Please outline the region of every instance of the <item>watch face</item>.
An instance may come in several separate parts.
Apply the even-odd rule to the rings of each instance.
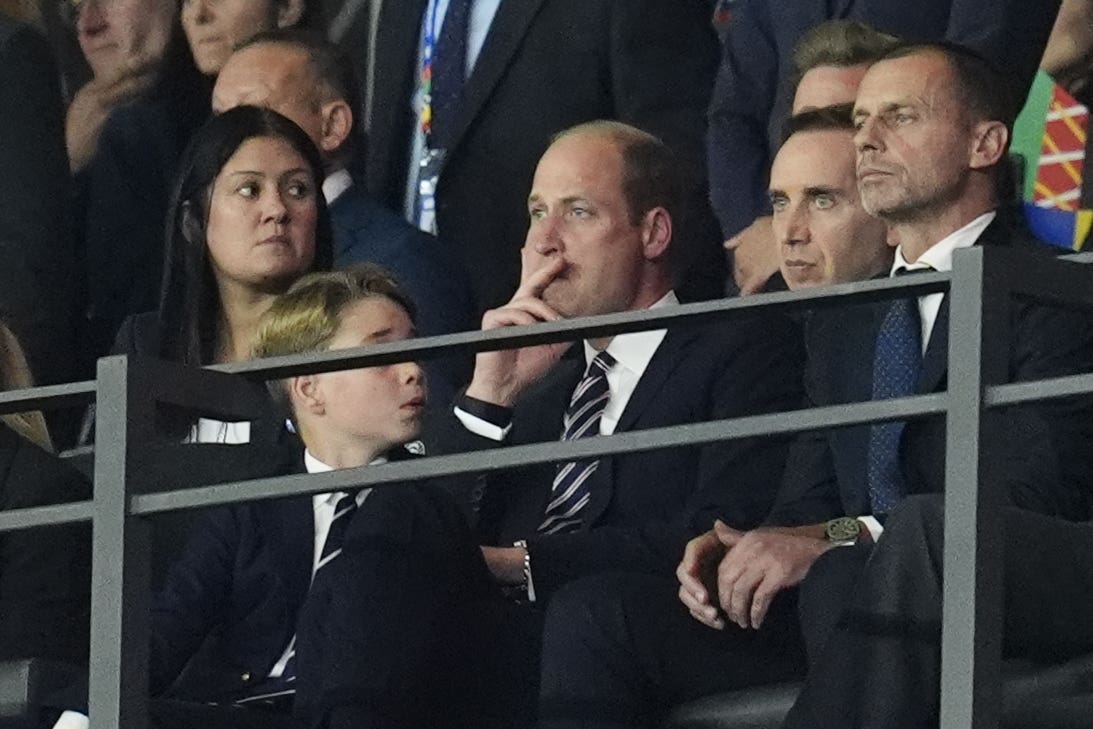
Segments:
[[[825,534],[828,540],[833,541],[853,541],[857,539],[861,530],[861,524],[857,519],[849,517],[842,517],[827,522],[825,529]]]

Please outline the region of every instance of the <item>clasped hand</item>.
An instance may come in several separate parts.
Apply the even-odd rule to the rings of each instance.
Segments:
[[[765,619],[774,596],[782,590],[799,584],[817,558],[833,545],[825,540],[781,530],[765,528],[744,532],[733,529],[717,520],[713,529],[689,541],[676,572],[680,584],[679,597],[694,618],[714,629],[723,630],[727,619],[742,628],[759,628]]]

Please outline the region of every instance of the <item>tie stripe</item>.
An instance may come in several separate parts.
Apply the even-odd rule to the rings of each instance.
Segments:
[[[315,568],[315,575],[342,553],[345,537],[352,518],[358,507],[357,500],[358,492],[351,492],[344,495],[336,502],[334,514],[318,561]],[[255,693],[245,698],[237,700],[237,704],[269,703],[278,698],[293,695],[295,691],[296,670],[295,665],[295,647],[296,637],[294,634],[287,649],[288,657],[280,676],[275,678],[270,678],[254,688]]]
[[[567,462],[559,466],[552,485],[551,498],[545,509],[544,519],[537,530],[544,535],[577,530],[582,524],[580,513],[590,500],[587,482],[597,467],[598,459]],[[581,381],[577,384],[564,417],[562,440],[566,441],[598,435],[600,431],[600,422],[610,394],[606,375],[617,361],[604,350],[593,359]]]

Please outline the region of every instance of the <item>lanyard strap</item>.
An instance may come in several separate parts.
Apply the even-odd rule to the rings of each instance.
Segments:
[[[438,38],[438,7],[441,0],[431,0],[431,7],[426,16],[420,76],[422,99],[422,108],[420,114],[420,124],[427,148],[432,148],[432,128],[433,110],[432,106],[433,78],[433,68]]]

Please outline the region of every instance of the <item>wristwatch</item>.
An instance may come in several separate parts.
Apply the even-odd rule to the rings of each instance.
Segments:
[[[857,519],[852,517],[840,517],[824,522],[824,536],[827,541],[840,545],[848,545],[856,543],[860,536],[863,527],[861,522]]]

